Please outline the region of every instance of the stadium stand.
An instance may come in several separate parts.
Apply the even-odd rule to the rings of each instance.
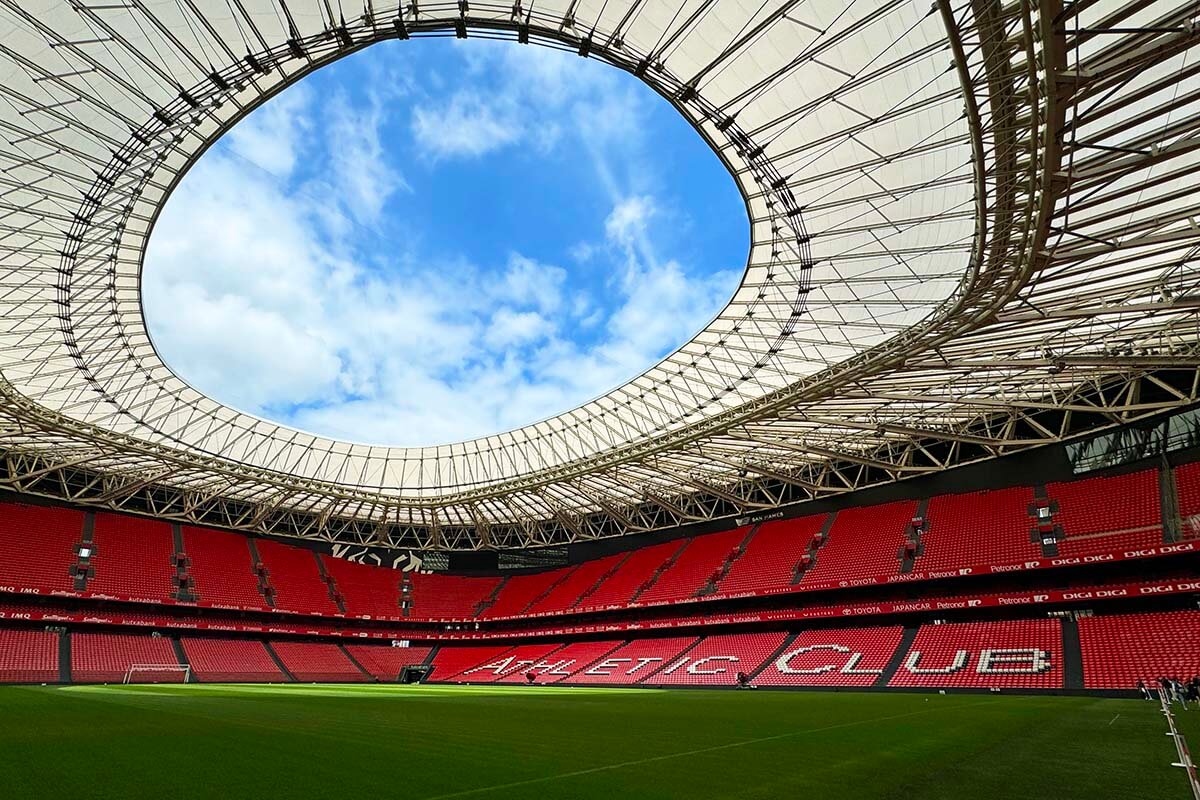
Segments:
[[[300,613],[325,615],[338,614],[339,610],[330,596],[330,589],[320,574],[315,553],[310,550],[294,547],[270,540],[256,540],[257,550],[269,576],[269,581],[275,592],[274,596],[276,607]]]
[[[524,683],[526,674],[562,647],[561,643],[520,645],[496,658],[464,671],[459,676],[460,680],[473,683],[492,683],[505,682]]]
[[[778,686],[824,686],[857,687],[871,686],[877,682],[901,641],[904,629],[899,626],[814,630],[800,632],[777,657],[765,665],[755,679],[756,684]]]
[[[901,666],[888,685],[893,686],[1000,688],[1061,688],[1063,683],[1061,626],[1057,619],[1026,620],[931,624],[922,625]]]
[[[442,682],[457,679],[465,671],[500,658],[514,648],[509,645],[484,645],[480,646],[446,647],[439,649],[434,659],[431,680],[435,682]]]
[[[169,524],[161,521],[115,514],[99,513],[95,515],[94,548],[91,562],[95,570],[87,585],[88,592],[97,594],[149,602],[169,602],[174,586],[171,578],[175,573],[174,548]]]
[[[195,677],[202,682],[285,682],[287,679],[260,641],[185,637],[180,640]]]
[[[796,582],[798,567],[827,519],[827,515],[815,515],[796,519],[768,521],[761,526],[750,541],[745,551],[732,565],[717,587],[718,593],[761,592],[784,591],[791,589]]]
[[[55,683],[60,680],[59,667],[59,635],[42,631],[0,629],[0,683]]]
[[[635,684],[643,681],[657,671],[674,663],[699,640],[695,637],[672,637],[660,639],[647,639],[631,641],[589,666],[580,668],[561,682],[567,684]]]
[[[423,664],[431,651],[431,647],[396,647],[373,645],[358,645],[353,644],[345,646],[351,656],[376,679],[382,682],[396,682],[405,667]]]
[[[189,558],[189,568],[200,603],[217,607],[266,610],[268,606],[259,588],[246,538],[240,535],[202,528],[183,527],[184,554]]]
[[[1159,677],[1167,676],[1185,681],[1200,673],[1200,610],[1182,610],[1169,612],[1083,617],[1078,622],[1086,688],[1100,689],[1133,689],[1139,679],[1152,686]]]
[[[693,597],[702,589],[709,580],[719,577],[717,573],[728,560],[736,558],[740,546],[749,532],[750,528],[738,528],[734,530],[692,538],[678,556],[638,598],[639,603],[667,602]]]
[[[1179,511],[1182,519],[1181,535],[1185,539],[1193,539],[1200,538],[1200,462],[1193,462],[1179,466],[1175,470],[1175,477],[1177,490]]]
[[[1151,547],[1162,543],[1162,527],[1157,470],[1142,471],[1111,477],[1097,477],[1068,482],[1047,484],[1047,497],[1058,505],[1052,519],[1056,526],[1061,526],[1066,538],[1059,541],[1059,553],[1063,556],[1075,556],[1128,548]]]
[[[531,615],[561,613],[568,611],[583,600],[584,594],[592,591],[604,577],[616,567],[624,558],[623,554],[596,559],[582,563],[561,581],[554,586],[547,595],[536,601],[526,612]]]
[[[0,507],[0,585],[31,589],[46,593],[57,591],[72,591],[74,587],[71,571],[78,559],[77,545],[81,542],[84,514],[75,510],[10,503],[2,503]]]
[[[684,543],[673,541],[647,547],[630,553],[615,571],[609,576],[592,592],[579,602],[578,609],[596,609],[608,607],[617,607],[628,604],[645,586],[653,581],[660,571],[665,569],[671,557],[681,549]]]
[[[572,570],[568,569],[558,569],[540,573],[513,576],[508,579],[496,597],[495,602],[482,612],[481,617],[500,617],[521,615],[536,600],[544,596]]]
[[[440,620],[467,619],[475,617],[485,602],[499,586],[500,578],[474,578],[436,574],[410,573],[406,576],[410,582],[412,607],[409,618]]]
[[[338,645],[334,644],[282,641],[271,642],[272,648],[284,666],[299,682],[365,682],[367,677],[346,655]]]
[[[170,640],[164,637],[145,635],[94,633],[79,633],[71,635],[71,674],[73,682],[116,683],[123,682],[131,666],[138,665],[180,665]],[[185,676],[180,672],[162,672],[158,673],[143,673],[137,678],[141,682],[182,682]]]
[[[366,617],[396,619],[401,618],[400,589],[401,573],[389,568],[366,565],[331,556],[319,556],[327,573],[333,578],[337,593],[342,597],[346,614]]]
[[[547,663],[545,667],[536,666],[532,668],[538,683],[556,683],[576,672],[586,668],[624,644],[620,639],[594,642],[578,642],[570,644],[555,652],[551,658],[544,659]]]
[[[1041,556],[1040,547],[1031,540],[1031,531],[1036,525],[1029,508],[1035,497],[1030,487],[1015,488],[932,497],[925,515],[925,526],[920,537],[924,552],[916,559],[916,568],[925,571],[936,571],[995,564],[1016,563]]]
[[[748,634],[719,635],[707,637],[685,654],[675,659],[661,670],[642,681],[645,685],[733,685],[738,671],[750,673],[781,647],[787,637],[785,633],[754,633]]]
[[[897,574],[900,564],[898,553],[907,540],[905,532],[912,522],[918,504],[910,500],[888,504],[846,509],[838,513],[829,531],[828,540],[817,556],[814,564],[804,575],[800,585],[827,582],[843,582],[854,583],[855,579],[885,576]]]

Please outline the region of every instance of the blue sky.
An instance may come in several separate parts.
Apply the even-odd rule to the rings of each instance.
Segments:
[[[168,202],[149,244],[144,275],[145,312],[152,336],[165,361],[196,388],[240,409],[323,435],[390,446],[440,444],[506,430],[568,409],[630,379],[690,337],[728,301],[744,267],[749,232],[742,200],[719,160],[669,105],[631,76],[573,54],[500,42],[438,40],[379,44],[320,71],[268,102],[238,125],[198,162]]]

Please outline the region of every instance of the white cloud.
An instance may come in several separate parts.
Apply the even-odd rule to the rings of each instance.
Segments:
[[[412,123],[414,137],[423,151],[436,157],[477,157],[516,142],[523,134],[522,126],[511,112],[491,102],[487,102],[476,92],[464,92],[454,95],[447,105],[414,108]]]

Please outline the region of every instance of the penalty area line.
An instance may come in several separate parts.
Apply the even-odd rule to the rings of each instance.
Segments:
[[[468,797],[496,791],[527,786],[594,774],[680,758],[727,750],[800,736],[873,724],[938,712],[984,705],[988,700],[921,710],[830,725],[700,748],[621,762],[567,772],[442,794],[427,796],[421,800],[449,800],[453,798]]]

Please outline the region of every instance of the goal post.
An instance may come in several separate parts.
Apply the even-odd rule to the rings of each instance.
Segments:
[[[137,682],[136,678],[137,674],[169,673],[182,673],[183,677],[182,682],[186,683],[190,681],[191,670],[190,666],[177,664],[134,664],[129,667],[122,683],[127,684]]]

